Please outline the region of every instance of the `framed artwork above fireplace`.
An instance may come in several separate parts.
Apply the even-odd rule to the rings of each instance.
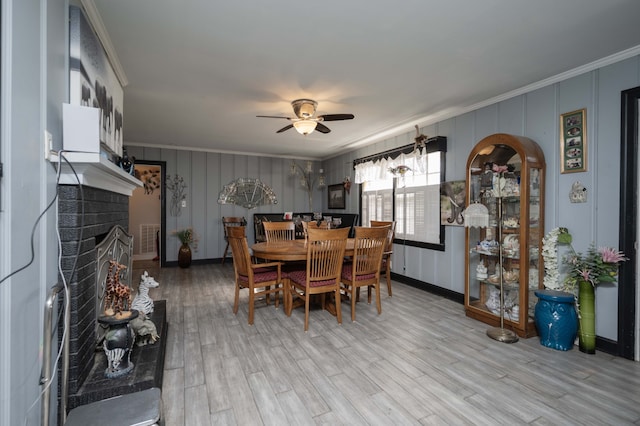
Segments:
[[[99,118],[100,140],[102,147],[121,158],[123,151],[123,88],[99,39],[81,8],[71,5],[69,12],[70,87],[70,104],[95,108],[100,110]]]

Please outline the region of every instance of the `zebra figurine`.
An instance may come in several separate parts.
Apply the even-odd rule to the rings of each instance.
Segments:
[[[141,281],[139,286],[138,293],[135,297],[132,303],[132,308],[138,311],[140,316],[148,317],[154,311],[154,303],[149,294],[149,288],[158,288],[159,283],[145,271],[143,275],[141,275]]]
[[[149,296],[149,288],[155,288],[159,286],[159,283],[145,271],[141,277],[141,281],[139,286],[138,293],[135,297],[132,303],[132,308],[138,311],[139,315],[129,323],[135,334],[136,345],[141,346],[149,344],[153,344],[157,341],[159,337],[156,326],[149,318],[154,309],[154,302]]]

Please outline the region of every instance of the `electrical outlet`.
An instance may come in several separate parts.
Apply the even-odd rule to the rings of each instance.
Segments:
[[[182,208],[186,208],[187,206],[186,200],[182,200],[181,205]]]
[[[51,133],[45,130],[44,135],[44,156],[45,160],[50,160],[51,151],[53,150],[53,146],[52,135]]]

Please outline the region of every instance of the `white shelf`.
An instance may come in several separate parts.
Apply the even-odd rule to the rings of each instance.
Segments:
[[[139,180],[126,172],[98,153],[91,153],[69,152],[63,154],[64,158],[61,159],[57,153],[51,153],[49,161],[57,166],[61,166],[60,184],[76,185],[80,184],[126,195],[131,196],[133,191],[138,187],[142,187],[143,183]]]

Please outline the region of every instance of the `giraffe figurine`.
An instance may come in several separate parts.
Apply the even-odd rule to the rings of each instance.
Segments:
[[[130,309],[132,300],[130,287],[120,282],[120,275],[122,270],[126,269],[126,266],[118,263],[114,260],[109,260],[110,265],[106,280],[105,302],[104,307],[106,315],[117,315],[122,313],[122,312]]]

